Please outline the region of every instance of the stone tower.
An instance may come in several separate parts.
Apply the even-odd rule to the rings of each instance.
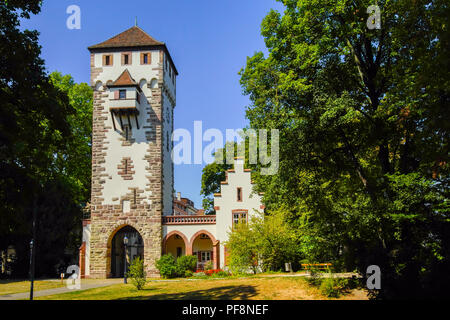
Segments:
[[[158,274],[154,261],[162,255],[162,216],[173,214],[173,166],[170,155],[172,147],[171,136],[173,129],[173,109],[176,103],[176,77],[178,73],[165,44],[154,39],[138,27],[134,26],[106,41],[90,47],[91,85],[94,89],[92,154],[92,187],[89,246],[86,250],[86,276],[93,278],[122,277],[126,258],[128,262],[137,256],[142,257],[147,268],[147,276],[154,276]],[[126,236],[128,244],[124,245]]]

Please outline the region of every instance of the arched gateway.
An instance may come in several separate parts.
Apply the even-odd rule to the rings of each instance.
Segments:
[[[111,241],[111,249],[110,264],[111,268],[110,273],[111,277],[115,278],[119,278],[124,276],[125,264],[125,260],[128,266],[135,258],[140,257],[142,260],[144,257],[144,245],[143,240],[141,236],[137,230],[130,226],[125,226],[115,233]],[[125,236],[127,240],[127,244],[125,246]]]

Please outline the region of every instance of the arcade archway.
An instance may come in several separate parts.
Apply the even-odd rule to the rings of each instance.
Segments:
[[[189,249],[189,243],[187,239],[182,233],[175,231],[174,231],[170,233],[164,238],[163,249],[164,253],[166,254],[170,254],[176,258],[186,255],[190,255],[191,253]]]

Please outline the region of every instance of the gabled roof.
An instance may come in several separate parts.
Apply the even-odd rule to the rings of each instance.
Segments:
[[[134,80],[128,70],[129,69],[125,69],[122,73],[112,84],[108,85],[110,87],[131,86],[138,86],[137,82]]]
[[[89,50],[94,49],[118,48],[123,47],[132,47],[155,46],[161,46],[165,43],[156,40],[149,35],[140,28],[136,26],[134,26],[129,29],[105,41],[95,45],[88,47]]]
[[[147,33],[137,26],[133,26],[125,31],[105,41],[95,45],[89,46],[87,50],[99,52],[109,49],[132,48],[138,49],[141,48],[156,47],[160,47],[167,55],[174,69],[176,75],[178,75],[178,72],[173,61],[165,43],[159,41],[155,39],[149,35]]]

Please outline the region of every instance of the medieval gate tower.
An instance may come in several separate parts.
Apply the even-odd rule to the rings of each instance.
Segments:
[[[85,270],[86,275],[93,278],[116,277],[123,277],[124,259],[140,256],[144,259],[148,276],[156,276],[155,260],[161,256],[162,244],[162,217],[173,213],[173,166],[170,154],[172,149],[171,134],[173,130],[173,109],[176,103],[176,77],[178,73],[165,44],[154,39],[138,27],[135,26],[106,41],[89,47],[91,63],[91,85],[94,89],[92,154],[92,185],[90,231],[90,242],[86,254],[89,260],[89,270]],[[129,252],[126,257],[124,251],[126,241]]]

